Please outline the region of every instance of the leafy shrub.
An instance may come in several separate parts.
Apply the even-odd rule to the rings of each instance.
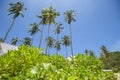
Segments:
[[[0,57],[0,80],[28,80],[26,79],[33,80],[116,80],[112,72],[102,72],[103,66],[102,62],[95,57],[93,56],[89,56],[81,54],[76,55],[76,57],[75,58],[71,58],[72,60],[70,61],[62,56],[58,55],[54,55],[52,56],[43,54],[43,49],[41,49],[34,47],[22,46],[16,51],[9,51],[7,54]]]

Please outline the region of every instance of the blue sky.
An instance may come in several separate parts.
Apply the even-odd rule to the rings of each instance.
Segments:
[[[61,16],[56,19],[57,22],[62,22],[63,24],[64,29],[61,34],[60,37],[61,37],[65,34],[69,34],[69,29],[68,24],[64,22],[64,18],[63,14],[66,10],[70,10],[71,9],[75,11],[76,15],[76,22],[74,22],[72,23],[73,39],[73,43],[74,53],[80,53],[78,52],[84,53],[85,48],[86,49],[93,50],[98,56],[101,51],[100,48],[103,44],[104,45],[111,51],[120,51],[120,0],[45,0],[47,1],[39,0],[1,0],[0,3],[0,37],[4,37],[6,32],[8,29],[12,21],[12,15],[8,16],[9,1],[10,2],[15,2],[20,1],[24,2],[25,6],[27,9],[27,10],[23,12],[25,17],[23,19],[20,15],[16,20],[13,28],[8,36],[6,43],[10,43],[11,40],[13,36],[17,36],[21,39],[22,39],[27,36],[31,36],[27,33],[31,24],[34,22],[40,23],[38,22],[40,21],[37,17],[36,19],[36,15],[39,15],[42,8],[45,8],[48,7],[51,3],[54,8],[61,13]],[[39,40],[39,34],[36,34],[35,38],[34,39],[34,45],[37,46],[38,46]],[[55,37],[55,35],[53,35],[54,27],[54,25],[51,25],[50,35]],[[44,35],[45,38],[46,36],[47,30],[47,26],[45,26]],[[65,50],[64,46],[60,52],[62,54],[66,53],[65,52]],[[42,44],[43,48],[45,47],[45,43],[43,38],[43,42]],[[54,49],[52,49],[51,52],[54,52]],[[68,51],[70,52],[70,50],[68,47]]]

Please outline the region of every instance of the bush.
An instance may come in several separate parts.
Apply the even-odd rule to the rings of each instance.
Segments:
[[[111,73],[102,71],[103,67],[103,66],[102,62],[95,57],[93,56],[89,56],[81,54],[76,55],[76,57],[74,58],[70,58],[72,59],[71,61],[67,59],[62,56],[58,55],[54,55],[52,56],[43,54],[43,49],[41,49],[34,47],[22,46],[16,51],[10,51],[5,55],[0,57],[0,80],[28,80],[26,79],[33,80],[116,80],[116,79],[111,71]]]

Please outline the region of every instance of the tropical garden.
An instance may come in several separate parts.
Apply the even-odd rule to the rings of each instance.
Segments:
[[[10,43],[12,45],[17,45],[18,47],[17,43],[19,42],[21,43],[19,46],[18,50],[16,50],[8,51],[8,53],[4,55],[0,56],[0,80],[116,80],[116,78],[114,74],[114,72],[120,72],[120,61],[119,56],[120,58],[120,53],[119,51],[115,52],[109,52],[105,46],[102,46],[100,55],[98,58],[92,50],[85,50],[85,54],[78,53],[77,55],[74,55],[74,52],[72,40],[72,22],[76,22],[76,14],[74,10],[67,10],[63,13],[64,17],[64,21],[68,24],[69,30],[69,34],[64,34],[62,38],[59,36],[64,29],[63,25],[61,22],[57,22],[57,18],[62,14],[50,5],[46,8],[42,9],[40,14],[35,17],[39,19],[39,22],[34,22],[30,24],[30,27],[28,31],[29,37],[26,37],[22,39],[19,39],[19,37],[13,37]],[[13,16],[11,25],[10,26],[4,37],[0,39],[0,42],[6,42],[6,40],[9,36],[10,32],[14,26],[15,22],[19,16],[25,17],[24,16],[23,11],[25,11],[28,9],[25,7],[23,2],[17,2],[15,3],[10,3],[9,6],[9,15]],[[38,46],[33,46],[34,39],[36,34],[39,34],[39,42]],[[64,47],[61,47],[61,45],[65,45],[66,52],[64,56],[63,56],[58,52]],[[50,35],[51,26],[53,26],[54,25],[54,32],[55,37],[52,37],[52,35]],[[55,54],[53,55],[52,56],[50,52],[51,48],[53,49],[54,47]],[[113,71],[107,72],[103,71],[103,69],[110,69]],[[41,44],[45,41],[45,49],[43,49]],[[71,57],[68,53],[68,47],[70,47]],[[44,31],[44,29],[47,25],[48,30]],[[46,37],[44,41],[42,37]],[[45,32],[47,36],[44,36]]]

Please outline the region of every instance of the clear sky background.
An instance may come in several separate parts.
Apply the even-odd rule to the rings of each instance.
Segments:
[[[61,16],[55,20],[58,22],[62,22],[63,24],[64,29],[61,34],[60,37],[61,37],[65,34],[69,34],[69,27],[67,23],[65,23],[63,14],[66,10],[70,10],[71,9],[75,11],[76,15],[76,22],[73,22],[72,24],[73,38],[73,43],[74,53],[76,54],[80,52],[83,53],[85,49],[92,50],[97,54],[98,56],[101,51],[100,49],[102,45],[105,45],[108,49],[110,51],[120,51],[120,0],[51,0],[52,1],[49,0],[0,0],[0,38],[3,38],[5,35],[12,21],[12,15],[8,16],[9,12],[8,11],[9,5],[7,5],[11,2],[15,2],[20,1],[24,2],[24,6],[28,9],[27,10],[23,12],[25,17],[23,19],[20,15],[16,20],[13,28],[8,36],[6,43],[10,43],[12,37],[17,36],[21,39],[22,39],[27,36],[30,36],[28,32],[31,23],[35,22],[39,23],[40,19],[36,18],[36,15],[39,15],[41,11],[42,8],[45,8],[48,7],[51,3],[54,8],[61,13]],[[34,45],[37,46],[38,46],[39,42],[39,33],[35,35],[34,41]],[[50,35],[55,37],[55,35],[53,35],[54,27],[54,25],[51,26]],[[61,55],[65,54],[65,49],[63,45],[61,52],[60,50]],[[44,34],[44,38],[46,37],[47,30],[47,26],[45,26]],[[44,49],[45,47],[45,42],[43,38],[43,42],[42,45]],[[52,49],[51,52],[54,53],[54,49]],[[70,49],[67,50],[70,52]]]

